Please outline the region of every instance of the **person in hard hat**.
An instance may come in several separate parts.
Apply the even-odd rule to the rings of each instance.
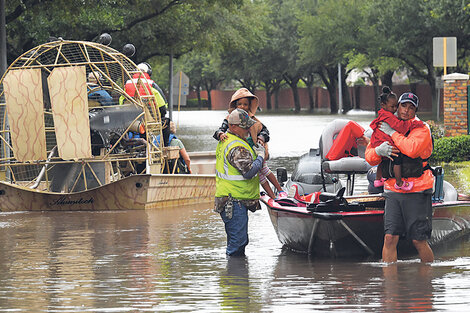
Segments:
[[[132,79],[127,81],[125,85],[125,93],[131,97],[134,97],[137,91],[141,96],[146,95],[153,95],[155,101],[160,113],[162,124],[163,140],[164,146],[169,146],[170,128],[169,130],[170,119],[166,116],[168,104],[161,88],[151,78],[152,72],[152,68],[147,62],[143,62],[139,63],[137,67],[141,72],[135,73],[132,77]],[[121,97],[120,104],[122,104],[124,100],[124,97]],[[140,81],[140,84],[137,83]]]

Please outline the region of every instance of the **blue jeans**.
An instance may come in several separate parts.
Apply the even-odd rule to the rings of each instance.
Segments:
[[[248,238],[248,210],[239,201],[233,201],[233,212],[231,220],[227,218],[225,210],[220,213],[221,217],[225,224],[225,229],[227,236],[227,243],[226,254],[230,256],[243,256],[245,253],[245,248],[249,241]]]

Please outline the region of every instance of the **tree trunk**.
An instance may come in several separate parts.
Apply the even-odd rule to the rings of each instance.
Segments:
[[[272,110],[272,101],[271,101],[273,90],[273,85],[271,81],[266,81],[263,83],[264,85],[266,96],[266,106],[267,110]]]
[[[352,108],[351,99],[349,91],[349,88],[346,83],[346,74],[344,70],[342,70],[341,76],[342,84],[343,106],[343,111],[342,113],[344,114],[351,110]],[[342,66],[342,69],[346,67],[344,66]]]
[[[300,79],[300,77],[291,77],[287,75],[284,75],[284,77],[288,85],[290,86],[293,93],[294,103],[294,112],[298,113],[299,111],[300,113],[300,102],[299,98],[298,89],[297,85]]]
[[[201,97],[200,88],[198,87],[197,86],[196,91],[198,102],[198,106],[200,111],[202,108],[202,101]]]
[[[302,81],[306,84],[308,92],[309,102],[309,112],[312,113],[314,112],[315,101],[313,93],[314,86],[313,88],[314,82],[314,76],[313,74],[309,74],[306,79],[302,79]]]
[[[391,90],[393,84],[392,79],[394,72],[389,70],[382,76],[381,80],[383,85],[388,86],[389,86]]]
[[[293,92],[294,103],[295,109],[294,111],[297,113],[300,112],[300,102],[298,90],[297,83],[296,83],[292,85],[291,88]]]
[[[271,111],[272,109],[272,99],[271,101],[272,95],[272,88],[268,88],[267,90],[266,88],[266,106],[267,110]]]
[[[207,82],[205,84],[204,82],[204,87],[207,92],[208,98],[208,109],[211,110],[212,110],[211,92],[212,88],[211,89],[211,84]]]
[[[354,91],[355,101],[355,109],[361,109],[360,105],[361,99],[360,92],[361,88],[360,86],[356,86],[354,87],[355,93]]]
[[[440,121],[440,117],[438,115],[438,108],[437,110],[438,103],[437,94],[435,74],[434,68],[429,68],[428,66],[428,71],[427,80],[430,86],[431,90],[431,97],[432,104],[431,102],[432,110],[432,118]]]
[[[326,77],[322,70],[318,73],[320,76],[328,91],[330,100],[330,114],[337,114],[338,112],[337,100],[336,95],[336,84],[337,74],[336,67],[334,71],[329,71],[328,68],[323,69],[327,72],[327,76]]]
[[[212,109],[212,105],[211,94],[211,90],[207,90],[208,98],[208,107],[211,111]]]
[[[375,78],[373,81],[374,90],[375,106],[375,110],[376,116],[380,108],[380,103],[379,99],[380,91],[380,87],[377,80]]]

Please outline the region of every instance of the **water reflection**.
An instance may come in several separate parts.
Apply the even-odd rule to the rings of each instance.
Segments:
[[[433,275],[433,269],[431,265],[418,263],[412,264],[395,264],[382,267],[384,280],[383,283],[384,290],[383,295],[383,308],[389,311],[412,312],[428,312],[432,310],[433,306],[433,287],[432,283]]]
[[[243,311],[250,306],[251,292],[250,287],[248,265],[248,260],[244,257],[228,257],[227,262],[226,270],[221,272],[219,281],[221,292],[221,306],[224,310]]]

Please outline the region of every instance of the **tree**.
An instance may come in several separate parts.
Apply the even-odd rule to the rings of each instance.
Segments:
[[[299,25],[300,21],[298,15],[297,16],[299,2],[292,0],[271,0],[270,3],[272,8],[271,17],[272,23],[277,26],[274,35],[278,42],[281,49],[279,49],[278,58],[280,62],[284,64],[283,78],[292,90],[294,103],[294,110],[296,113],[300,111],[300,100],[298,90],[298,84],[302,77],[303,71],[302,65],[300,61],[299,41],[300,37],[299,30]]]
[[[217,18],[217,12],[220,7],[230,10],[241,4],[242,0],[106,0],[99,1],[84,0],[10,0],[6,10],[7,35],[9,62],[15,57],[39,44],[47,41],[50,36],[61,37],[74,40],[94,40],[103,32],[109,32],[113,37],[112,47],[120,47],[131,41],[136,47],[136,54],[133,58],[139,62],[147,60],[156,55],[168,55],[172,53],[178,56],[192,50],[196,45],[204,42],[214,28],[218,27]]]
[[[219,53],[221,62],[221,66],[227,74],[227,78],[238,81],[241,85],[254,93],[259,86],[262,79],[260,73],[266,65],[262,60],[264,51],[263,48],[266,43],[269,25],[266,19],[268,10],[265,4],[261,2],[245,1],[244,6],[240,8],[237,12],[228,17],[227,26],[224,34],[219,37]]]
[[[357,1],[351,0],[327,0],[319,3],[315,1],[309,2],[301,16],[300,41],[300,48],[303,62],[311,64],[316,70],[328,90],[330,98],[330,111],[333,115],[338,112],[338,108],[336,100],[336,95],[338,75],[337,63],[341,63],[342,70],[341,75],[342,85],[346,88],[345,77],[346,79],[347,60],[344,55],[353,48],[352,47],[357,44],[358,35],[362,25],[362,21],[360,5]],[[344,112],[348,111],[351,107],[351,103],[349,94],[344,88],[343,92]]]
[[[436,70],[433,66],[432,43],[432,37],[456,36],[461,46],[459,50],[459,64],[463,70],[468,68],[468,64],[461,63],[468,55],[469,41],[470,5],[466,2],[447,0],[442,1],[432,0],[386,0],[382,1],[374,0],[371,8],[370,21],[376,25],[377,31],[382,39],[383,55],[400,59],[411,72],[411,76],[427,81],[431,88],[433,99],[433,114],[437,113],[437,103],[435,83],[436,75]],[[372,14],[373,11],[378,12],[383,11],[383,8],[387,8],[387,14]],[[395,17],[392,23],[389,16]],[[409,27],[412,20],[413,26]]]

